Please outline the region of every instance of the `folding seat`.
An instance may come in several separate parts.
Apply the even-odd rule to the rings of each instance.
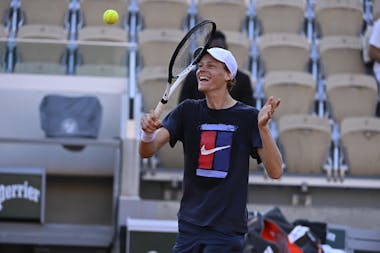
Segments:
[[[76,74],[80,75],[95,76],[106,76],[127,77],[127,61],[128,47],[125,33],[120,33],[120,31],[116,29],[109,29],[105,26],[88,26],[83,32],[79,33],[77,44],[78,60],[78,64],[76,67]]]
[[[226,34],[226,39],[228,42],[228,48],[234,55],[237,61],[238,65],[240,69],[247,69],[250,53],[250,41],[247,35],[243,33],[239,32],[229,31],[224,32],[225,36]]]
[[[265,34],[261,36],[257,39],[261,62],[263,62],[265,71],[266,72],[277,70],[302,71],[305,71],[309,62],[310,46],[309,42],[305,36],[296,34],[276,33],[270,34]]]
[[[154,67],[146,67],[142,68],[138,76],[138,85],[141,93],[143,97],[143,101],[144,111],[148,112],[149,111],[155,108],[157,104],[160,100],[166,87],[168,76],[168,66],[156,66]],[[166,107],[167,109],[163,116],[177,106],[178,97],[180,89],[177,88],[169,100]]]
[[[347,36],[328,36],[322,38],[319,45],[320,59],[323,73],[327,76],[332,74],[347,73],[357,73],[359,74],[367,72],[362,57],[362,51],[361,53],[362,46],[361,41],[359,37]]]
[[[254,5],[257,16],[260,23],[261,33],[299,33],[301,32],[304,20],[304,14],[306,6],[306,0],[286,0],[288,1],[280,0],[256,0]]]
[[[66,73],[65,57],[67,44],[66,45],[67,40],[31,39],[16,39],[16,60],[14,70],[14,72],[19,73],[51,74],[55,74],[62,75]]]
[[[234,31],[241,31],[241,29],[245,19],[247,10],[247,2],[244,0],[198,0],[198,13],[201,19],[209,19],[215,21],[219,30],[225,31],[229,30]]]
[[[331,128],[329,120],[327,118],[323,118],[312,115],[293,114],[291,115],[285,115],[280,118],[278,122],[279,138],[280,146],[283,152],[286,165],[286,172],[293,173],[321,173],[329,153],[329,149],[331,141]]]
[[[263,83],[265,93],[267,97],[271,95],[282,98],[281,105],[273,116],[275,120],[278,120],[281,116],[289,114],[306,114],[311,113],[314,105],[314,101],[316,86],[316,82],[311,74],[306,72],[286,71],[271,71],[265,75]]]
[[[159,28],[174,29],[181,29],[183,23],[186,18],[189,5],[187,0],[138,0],[139,10],[143,20],[143,25],[144,29],[155,29]],[[170,14],[171,15],[165,15]]]
[[[16,44],[16,53],[17,53],[14,72],[29,73],[54,74],[66,74],[65,57],[67,42],[67,36],[68,22],[67,17],[69,4],[69,0],[30,0],[28,1],[22,1],[21,5],[23,25],[19,29],[17,33]]]
[[[122,36],[123,41],[127,41],[127,32],[124,27],[129,1],[127,0],[106,0],[108,1],[100,0],[80,0],[81,20],[83,27],[79,29],[78,36],[78,40],[84,37],[93,36],[97,33],[97,40],[112,41],[114,40],[119,41]],[[104,23],[102,18],[103,14],[106,9],[114,9],[118,12],[119,16],[119,20],[113,25],[108,25]]]
[[[352,36],[359,36],[362,27],[363,21],[363,9],[362,5],[361,0],[318,0],[315,4],[316,21],[319,26],[322,37],[327,36],[341,35]]]
[[[69,0],[30,0],[26,1],[22,1],[21,5],[23,26],[19,27],[17,36],[21,38],[39,38],[58,39],[67,38],[68,20]]]
[[[185,34],[184,32],[178,29],[143,29],[139,34],[139,52],[143,62],[143,67],[154,66],[168,66],[170,58],[178,44]]]
[[[183,147],[181,142],[177,142],[174,148],[170,147],[169,143],[165,145],[159,150],[158,154],[159,162],[159,167],[162,168],[180,169],[183,170],[184,166],[184,156]]]
[[[380,119],[373,117],[354,117],[352,118],[345,118],[341,124],[341,142],[350,174],[357,176],[380,176]]]
[[[88,41],[78,41],[77,47],[78,51],[79,63],[76,67],[76,75],[98,76],[121,77],[127,77],[127,59],[128,49],[126,43],[106,42],[96,42],[96,43]]]
[[[249,167],[250,171],[254,171],[258,170],[259,166],[256,159],[254,159],[251,157],[250,156],[249,163]]]
[[[6,21],[9,16],[10,6],[11,0],[4,0],[0,1],[0,20],[5,21]]]
[[[359,74],[337,74],[335,75],[330,75],[326,81],[326,90],[329,106],[330,104],[333,119],[340,123],[345,117],[374,116],[378,99],[377,86],[375,78],[371,75]]]
[[[0,16],[2,19],[5,15],[10,6],[10,0],[4,0],[0,2]]]
[[[168,71],[168,67],[166,66],[154,67],[144,67],[139,74],[138,84],[141,94],[142,94],[144,111],[148,112],[149,111],[154,109],[160,100],[165,88],[167,83]],[[159,166],[166,168],[183,168],[183,149],[181,143],[177,143],[173,149],[168,145],[166,145],[159,151],[158,156],[160,162]],[[177,103],[180,89],[178,88],[173,94],[168,103],[162,117],[164,117],[173,109],[177,106]]]

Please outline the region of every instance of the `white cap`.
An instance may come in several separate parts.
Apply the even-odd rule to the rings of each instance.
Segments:
[[[232,74],[232,78],[234,78],[236,75],[238,66],[235,58],[231,52],[225,49],[216,47],[212,47],[214,48],[207,49],[207,51],[212,57],[221,62],[225,64],[227,68],[230,72]]]

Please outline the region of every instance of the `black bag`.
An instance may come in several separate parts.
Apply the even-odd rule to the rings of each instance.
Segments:
[[[102,108],[98,98],[91,96],[70,97],[58,95],[47,95],[42,100],[39,108],[40,112],[41,127],[47,137],[70,137],[93,138],[97,138],[99,132],[102,115]]]

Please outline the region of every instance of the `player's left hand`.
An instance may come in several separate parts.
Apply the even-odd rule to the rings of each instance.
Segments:
[[[259,128],[266,127],[267,127],[269,123],[271,118],[272,118],[273,114],[280,104],[281,100],[279,98],[275,98],[272,96],[270,96],[260,111],[258,115],[258,124]]]

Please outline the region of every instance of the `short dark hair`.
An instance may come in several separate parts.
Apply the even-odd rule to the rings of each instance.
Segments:
[[[216,30],[213,36],[213,39],[221,39],[225,41],[226,41],[226,37],[224,33],[222,31],[218,30]]]
[[[225,34],[219,30],[216,30],[212,37],[210,42],[209,47],[218,47],[226,49],[228,49],[228,47]]]

